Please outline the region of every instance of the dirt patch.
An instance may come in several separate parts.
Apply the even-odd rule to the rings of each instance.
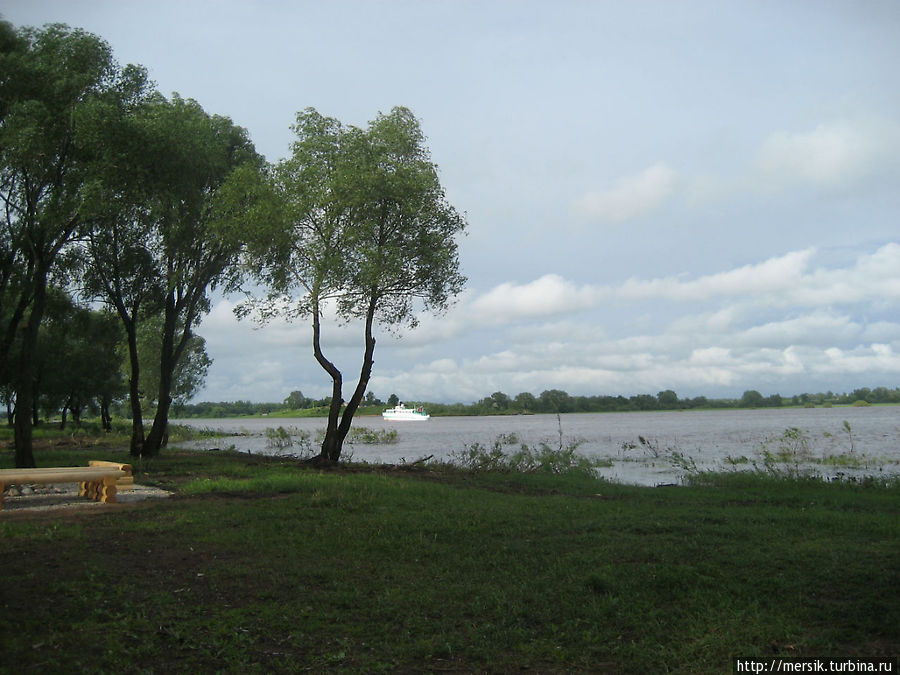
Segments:
[[[5,494],[0,516],[5,513],[46,511],[72,509],[108,509],[117,505],[132,504],[148,500],[166,498],[173,494],[156,487],[135,484],[132,488],[119,490],[116,496],[116,504],[103,503],[79,496],[79,490],[76,484],[50,484],[52,485],[11,486]]]

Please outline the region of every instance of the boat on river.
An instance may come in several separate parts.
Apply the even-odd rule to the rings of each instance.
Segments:
[[[396,406],[383,411],[383,419],[394,421],[424,421],[430,419],[430,415],[425,412],[424,407],[408,408],[401,402]]]

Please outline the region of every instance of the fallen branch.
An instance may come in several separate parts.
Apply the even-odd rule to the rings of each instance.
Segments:
[[[425,457],[422,457],[410,463],[408,466],[413,466],[417,465],[422,464],[433,458],[435,456],[432,454]]]

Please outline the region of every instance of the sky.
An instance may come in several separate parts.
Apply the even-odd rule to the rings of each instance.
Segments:
[[[118,62],[143,64],[163,94],[176,92],[248,129],[257,149],[273,163],[289,155],[295,114],[308,107],[359,127],[400,104],[418,116],[450,204],[467,216],[468,234],[458,242],[466,289],[447,314],[422,317],[419,327],[396,335],[380,331],[369,389],[380,398],[469,403],[499,390],[511,395],[557,388],[575,395],[632,395],[673,389],[681,396],[737,397],[750,388],[769,396],[900,385],[900,3],[893,0],[622,0],[320,0],[84,0],[0,0],[0,15],[17,26],[62,22],[95,33],[111,44]],[[262,327],[232,314],[241,296],[217,297],[199,329],[214,363],[196,400],[279,402],[296,389],[313,398],[330,395],[330,380],[313,358],[309,325],[278,320]],[[362,326],[327,323],[323,348],[355,384],[363,349]]]

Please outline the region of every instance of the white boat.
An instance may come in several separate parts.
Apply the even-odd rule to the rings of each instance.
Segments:
[[[424,421],[430,419],[430,415],[426,413],[423,407],[411,408],[407,408],[401,401],[397,406],[388,409],[383,412],[383,419],[395,421]]]

